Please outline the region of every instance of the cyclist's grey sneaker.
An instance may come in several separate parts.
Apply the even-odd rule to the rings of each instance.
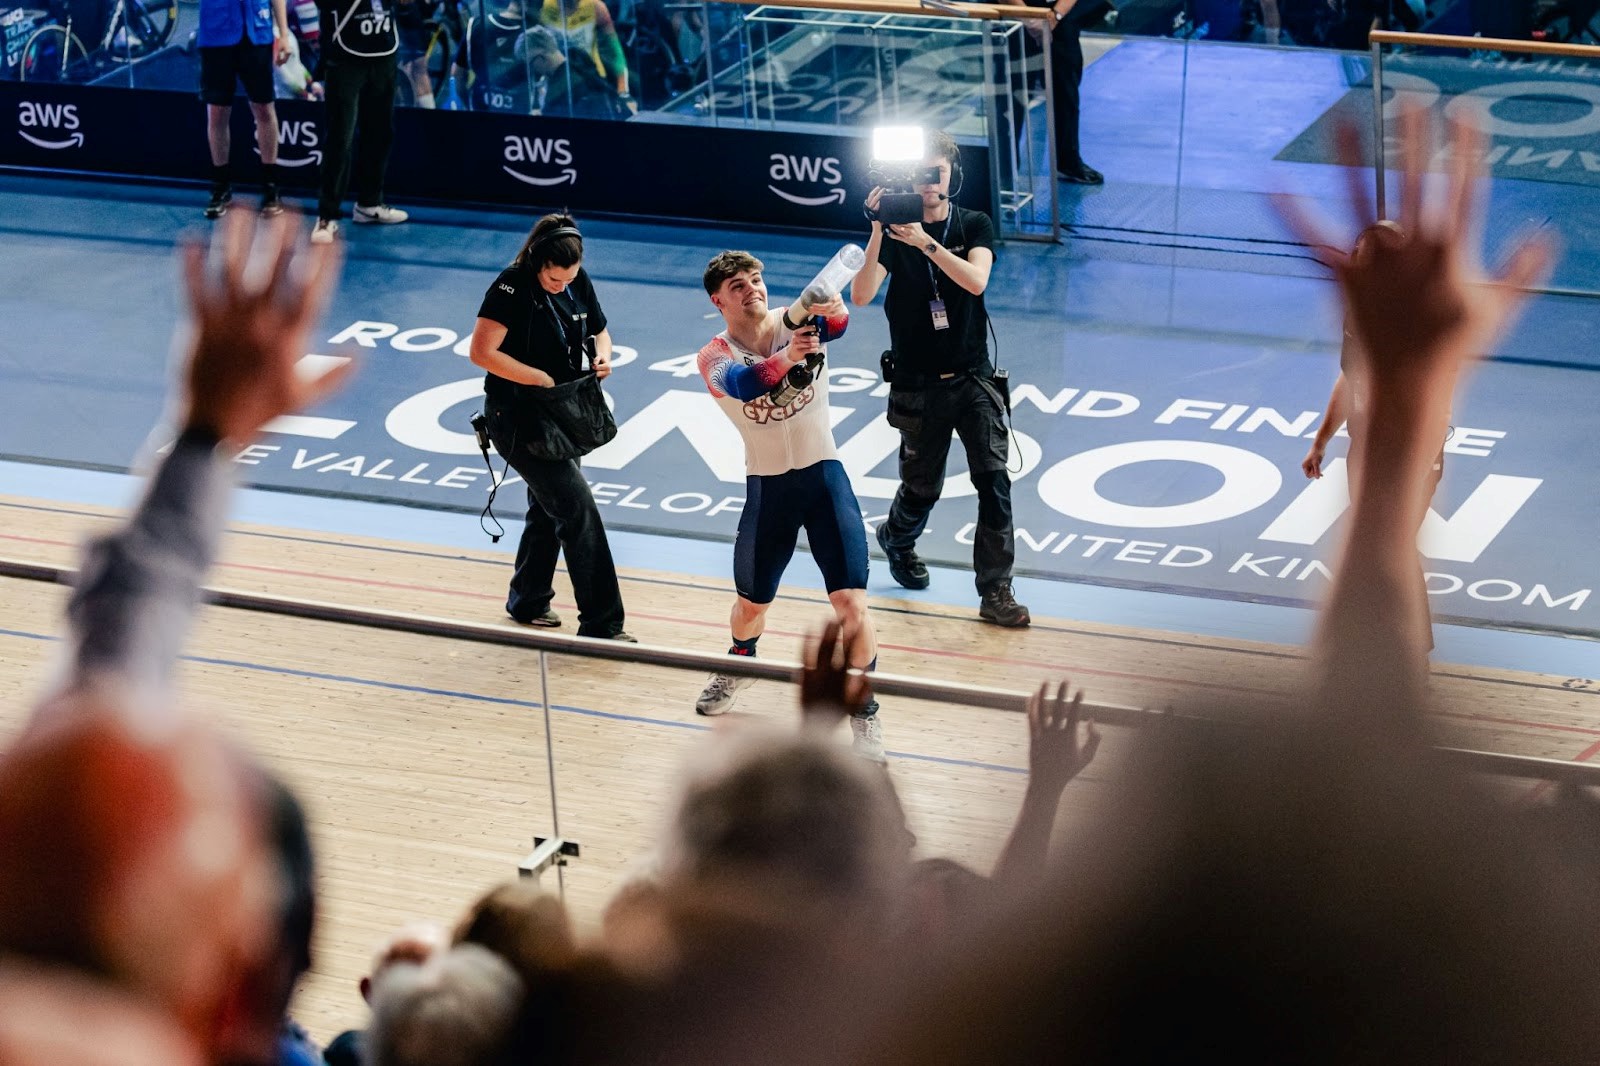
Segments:
[[[310,235],[310,242],[314,244],[331,244],[339,234],[339,221],[330,219],[319,219],[315,225]]]
[[[715,716],[723,714],[731,709],[737,698],[737,693],[750,685],[754,679],[729,676],[720,673],[712,675],[697,701],[695,707],[696,713],[703,716]]]
[[[384,205],[368,206],[356,205],[353,212],[353,222],[360,224],[397,224],[406,222],[409,217],[409,212]]]
[[[871,762],[882,764],[887,762],[883,742],[882,727],[876,712],[877,706],[875,699],[869,706],[870,714],[863,716],[850,716],[850,722],[853,739],[852,748],[857,755]]]

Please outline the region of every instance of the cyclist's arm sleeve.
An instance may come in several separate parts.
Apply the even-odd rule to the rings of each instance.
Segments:
[[[846,332],[849,321],[849,314],[847,308],[835,315],[827,316],[817,316],[822,318],[820,333],[820,339],[825,343],[839,338]]]
[[[729,396],[744,403],[769,393],[784,377],[791,365],[786,355],[787,347],[760,363],[748,366],[735,359],[731,349],[723,339],[717,338],[703,348],[698,357],[699,370],[713,396]]]

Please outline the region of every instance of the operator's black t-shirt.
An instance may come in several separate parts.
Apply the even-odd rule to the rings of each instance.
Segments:
[[[571,285],[561,294],[549,294],[541,287],[534,269],[514,266],[505,269],[487,291],[477,316],[505,325],[508,330],[499,350],[515,359],[550,374],[558,384],[575,380],[585,368],[585,339],[605,330],[607,322],[588,275],[581,267]],[[486,375],[485,392],[490,398],[508,402],[515,396],[516,383],[491,373]]]
[[[884,234],[878,260],[889,272],[885,309],[897,364],[917,374],[937,374],[980,368],[988,363],[987,316],[982,297],[972,295],[941,271],[924,252]],[[942,245],[963,260],[974,247],[994,248],[994,233],[991,219],[982,212],[953,206],[947,223],[923,223],[923,229]],[[949,319],[949,329],[935,330],[930,303],[937,298],[943,300]]]

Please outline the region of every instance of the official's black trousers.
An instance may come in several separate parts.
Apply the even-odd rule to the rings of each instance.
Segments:
[[[490,435],[497,451],[527,485],[528,509],[524,530],[518,548],[506,608],[512,617],[526,622],[548,610],[553,596],[553,578],[559,554],[564,550],[579,612],[578,635],[608,638],[624,628],[624,609],[614,563],[601,517],[577,460],[547,460],[535,458],[516,442],[515,420],[507,408],[488,405]]]
[[[1058,171],[1071,171],[1082,165],[1080,142],[1080,104],[1081,86],[1084,70],[1084,58],[1079,29],[1068,20],[1057,25],[1052,33],[1050,62],[1054,100],[1054,122],[1056,146],[1056,167]]]
[[[357,204],[367,206],[383,204],[384,180],[394,136],[393,117],[397,69],[394,55],[371,60],[327,59],[325,73],[326,116],[318,218],[330,220],[342,218],[344,197],[353,175]]]
[[[1008,436],[1001,401],[991,386],[968,373],[919,388],[891,386],[888,420],[901,434],[899,461],[900,483],[883,527],[884,542],[893,550],[909,550],[925,528],[931,511],[942,495],[946,463],[953,433],[961,440],[979,500],[973,552],[975,583],[980,594],[1011,579],[1015,555],[1010,476],[1007,470]]]

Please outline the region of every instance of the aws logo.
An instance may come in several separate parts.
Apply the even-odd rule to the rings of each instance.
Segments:
[[[791,203],[803,206],[819,206],[831,203],[844,203],[847,194],[843,187],[839,159],[832,157],[796,156],[774,152],[770,157],[768,189],[775,195]],[[822,195],[803,196],[786,191],[773,184],[779,182],[798,182],[810,185],[825,184],[831,188]]]
[[[320,166],[323,156],[320,146],[320,135],[316,121],[309,120],[291,121],[280,120],[278,137],[279,149],[278,165],[290,167]]]
[[[86,136],[81,131],[76,104],[46,104],[23,101],[19,103],[19,135],[36,146],[52,150],[66,149],[83,145]],[[40,136],[29,133],[30,129],[37,131]]]
[[[513,178],[526,184],[545,187],[566,184],[575,184],[578,173],[573,165],[574,159],[569,139],[563,138],[549,138],[506,135],[504,139],[504,162],[501,168]],[[551,175],[536,176],[515,168],[511,164],[526,168],[539,167],[563,168]]]

